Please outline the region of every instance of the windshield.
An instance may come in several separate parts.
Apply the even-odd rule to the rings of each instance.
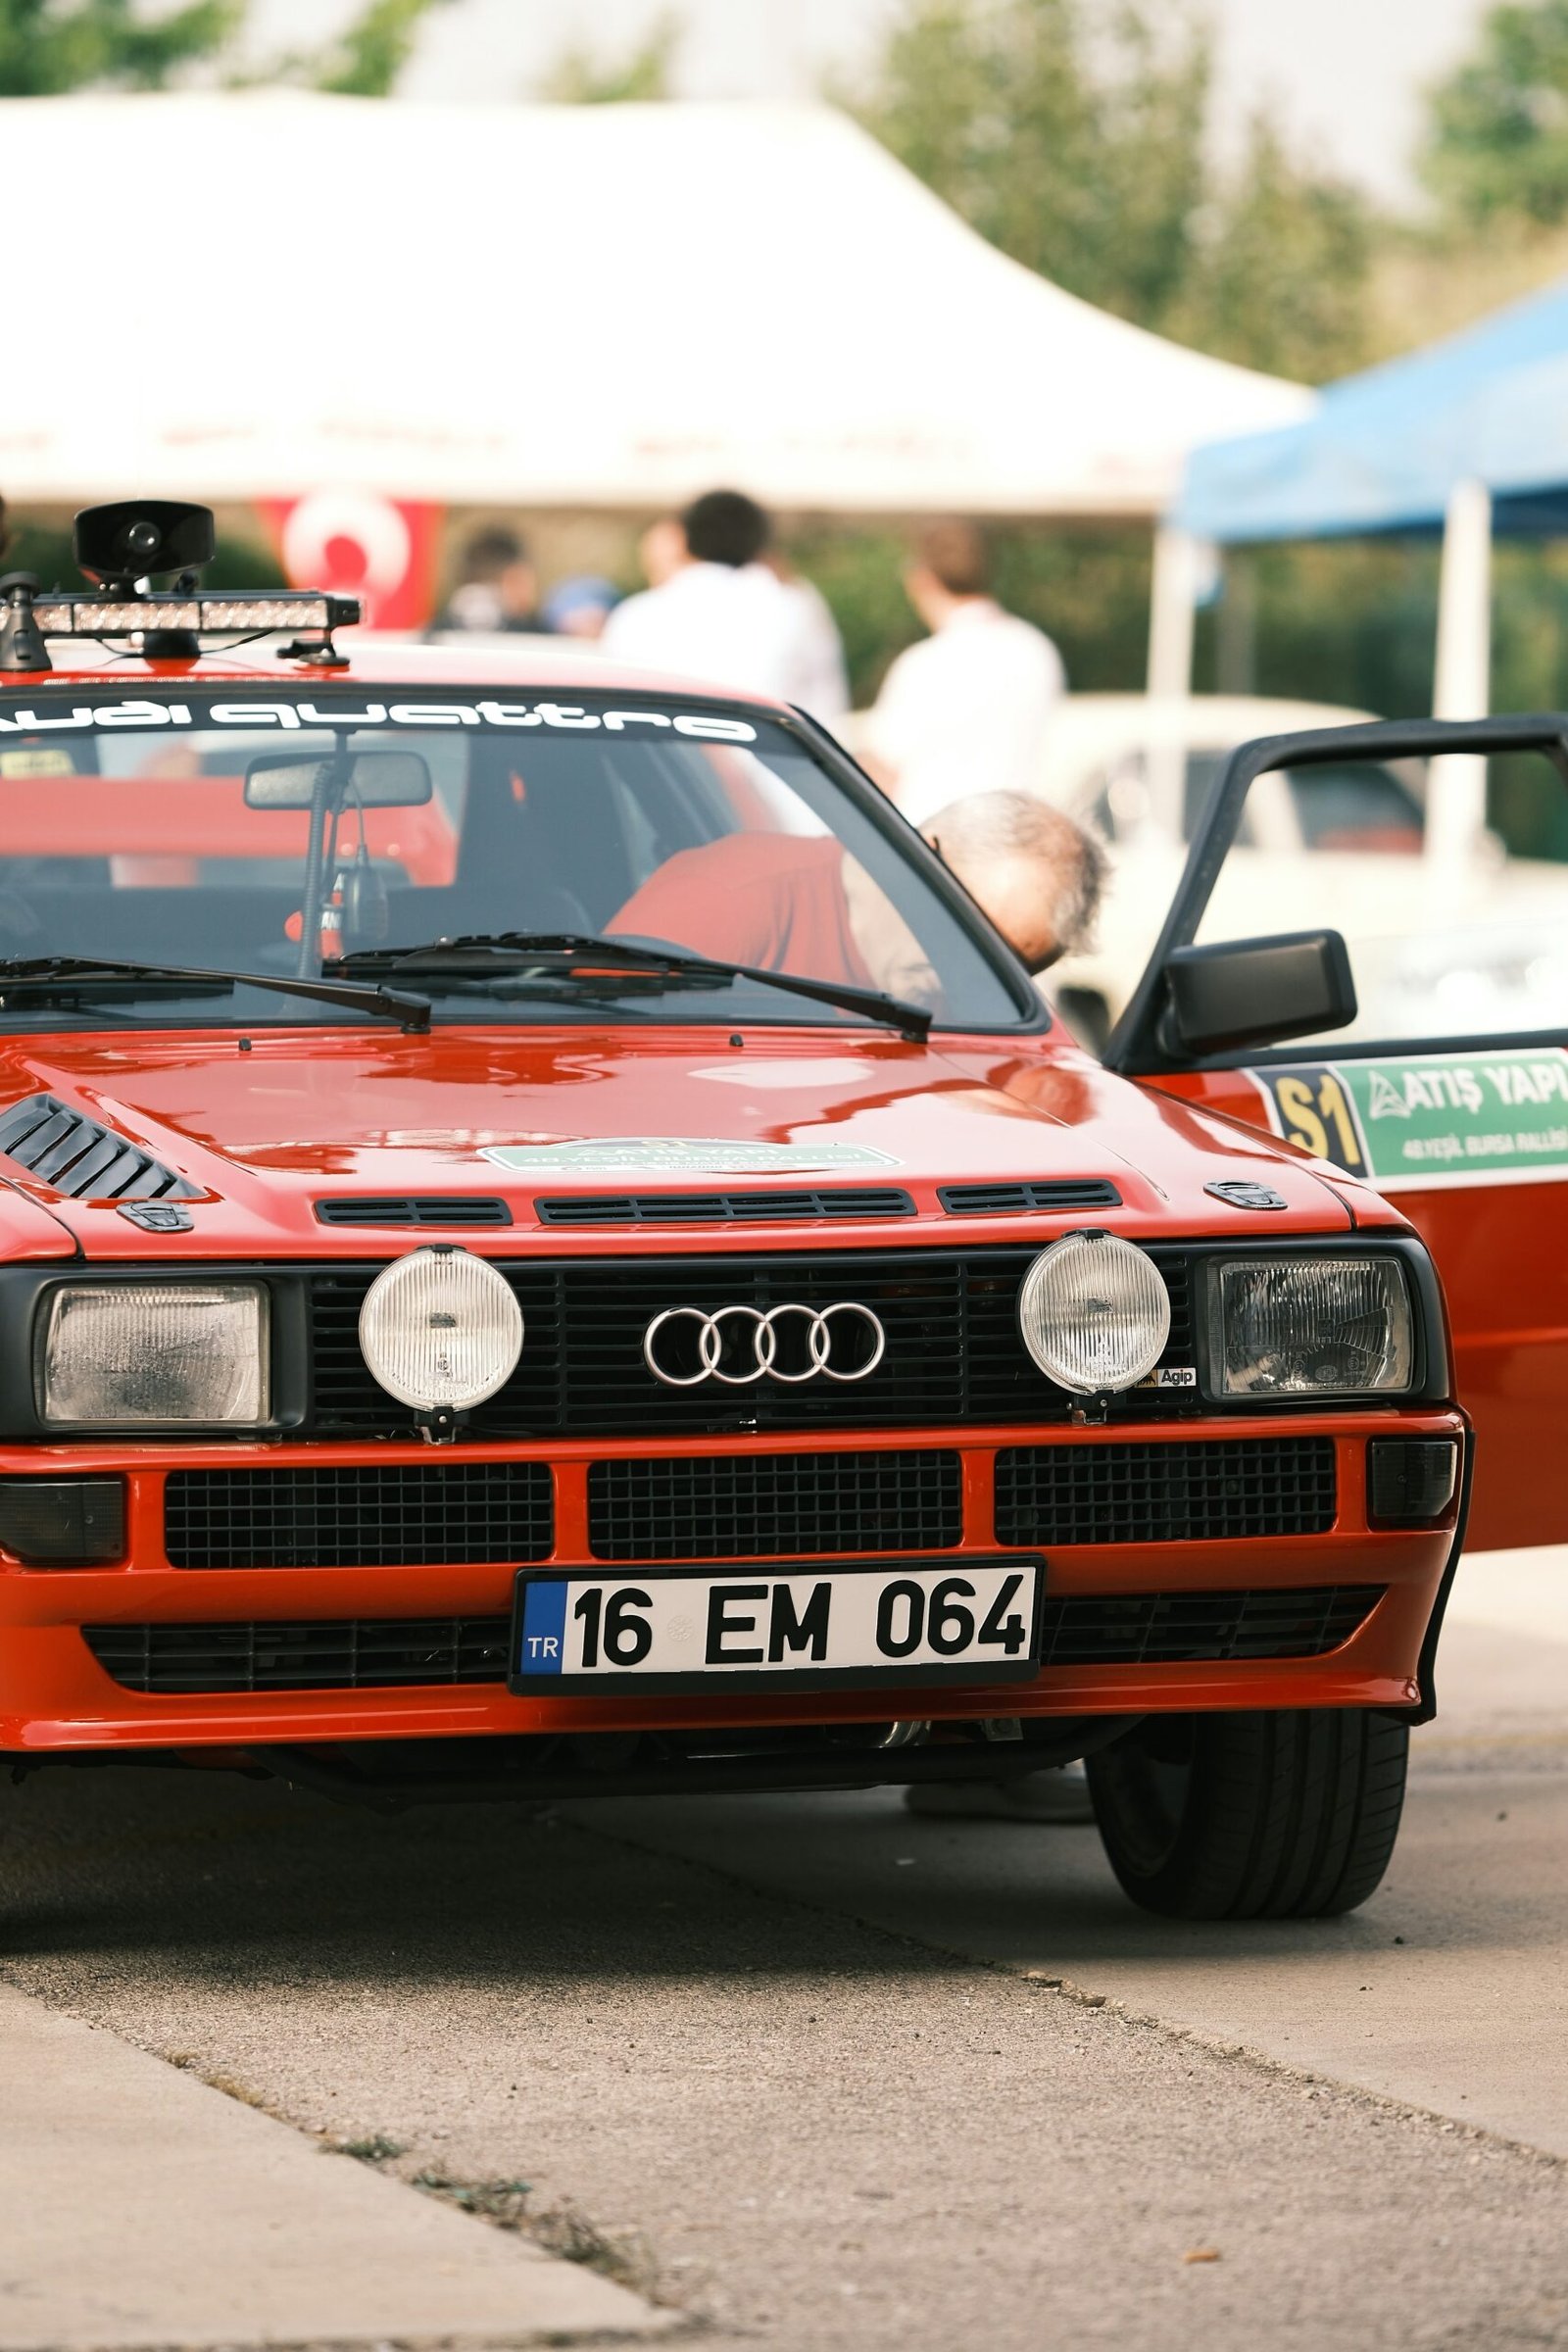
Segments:
[[[0,960],[63,956],[299,977],[395,971],[398,954],[475,935],[566,934],[653,941],[721,961],[896,997],[954,1028],[994,1029],[1039,1018],[1039,1008],[976,942],[942,887],[919,870],[893,820],[871,815],[785,726],[655,697],[638,706],[440,702],[416,690],[278,693],[266,689],[129,701],[75,687],[49,698],[0,698]],[[560,962],[528,969],[513,955],[490,970],[422,968],[409,984],[433,1000],[435,1020],[614,1019],[864,1025],[864,1010],[808,1003],[760,979]],[[74,976],[71,1022],[342,1021],[353,1011],[239,987],[228,1004]],[[6,1024],[61,1026],[61,1005],[14,987],[3,1007]]]

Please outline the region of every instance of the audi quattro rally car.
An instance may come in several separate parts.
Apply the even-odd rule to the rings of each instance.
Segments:
[[[225,599],[133,580],[189,560],[190,509],[92,510],[77,525],[92,595],[47,597],[9,581],[0,657],[0,1755],[26,1771],[89,1758],[248,1766],[356,1801],[870,1785],[1010,1774],[1087,1756],[1104,1843],[1131,1896],[1155,1910],[1206,1916],[1344,1910],[1377,1884],[1396,1832],[1409,1725],[1431,1712],[1435,1631],[1457,1555],[1468,1440],[1432,1256],[1391,1200],[1274,1132],[1238,1054],[1341,1018],[1349,985],[1333,936],[1197,949],[1168,940],[1104,1069],[1075,1045],[946,867],[818,726],[787,708],[619,671],[545,640],[504,653],[334,645],[353,610],[326,598]],[[747,896],[764,910],[747,959],[712,952],[717,917]]]

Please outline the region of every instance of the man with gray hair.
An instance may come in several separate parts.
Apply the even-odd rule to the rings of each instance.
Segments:
[[[741,963],[870,986],[922,1004],[937,986],[920,943],[872,875],[832,837],[743,831],[671,856],[606,925],[610,933],[663,941]],[[1059,810],[1016,794],[977,795],[941,811],[923,830],[951,872],[1033,973],[1044,971],[1062,955],[1087,945],[1103,881],[1103,854],[1097,843]]]
[[[926,819],[919,829],[1032,973],[1041,973],[1064,956],[1090,946],[1107,870],[1102,845],[1059,810],[1045,802],[1006,792],[989,792],[956,801]]]

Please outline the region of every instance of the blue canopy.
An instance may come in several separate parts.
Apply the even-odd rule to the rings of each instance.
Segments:
[[[1568,531],[1568,284],[1567,279],[1430,347],[1329,386],[1311,417],[1298,425],[1203,446],[1191,458],[1172,521],[1200,537],[1223,543],[1416,529],[1441,524],[1454,483],[1476,478],[1493,491],[1495,528],[1515,532]]]

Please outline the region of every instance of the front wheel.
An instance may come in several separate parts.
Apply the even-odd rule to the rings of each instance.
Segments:
[[[1385,1873],[1397,1834],[1406,1778],[1408,1726],[1366,1709],[1148,1716],[1123,1738],[1085,1759],[1097,1819],[1106,1854],[1127,1895],[1147,1910],[1186,1919],[1300,1918],[1345,1913],[1367,1899]]]

